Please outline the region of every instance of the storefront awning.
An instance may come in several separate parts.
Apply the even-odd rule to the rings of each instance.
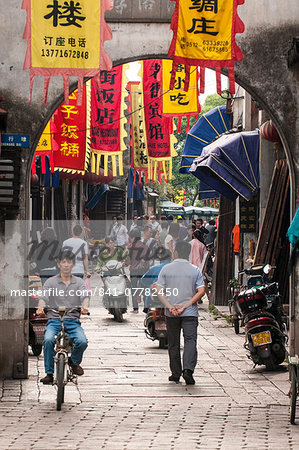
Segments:
[[[203,149],[201,156],[195,159],[189,172],[227,198],[236,199],[239,195],[248,200],[258,191],[259,175],[259,130],[235,133],[224,135]]]
[[[226,113],[226,106],[218,106],[207,113],[203,114],[187,134],[185,145],[183,151],[179,172],[182,173],[189,173],[189,170],[195,158],[200,156],[203,148],[209,144],[216,138],[230,129],[231,115]]]

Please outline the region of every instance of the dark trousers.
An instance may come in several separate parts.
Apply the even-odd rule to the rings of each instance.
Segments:
[[[139,288],[139,281],[142,276],[142,275],[135,273],[131,272],[130,275],[131,289],[132,301],[132,305],[134,310],[138,310],[138,298],[140,294],[140,290],[138,291],[137,292],[137,288]]]
[[[188,369],[194,371],[197,361],[197,337],[198,317],[186,316],[184,317],[166,317],[166,321],[168,338],[168,349],[170,364],[171,374],[176,377],[180,376],[182,372],[182,367],[180,351],[180,340],[181,330],[183,330],[184,343],[183,360],[183,370]]]

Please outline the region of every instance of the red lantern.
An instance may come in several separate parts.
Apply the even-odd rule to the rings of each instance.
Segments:
[[[32,186],[36,185],[38,183],[39,179],[38,175],[37,174],[33,174],[31,173],[30,181],[31,185]]]
[[[105,183],[104,182],[104,171],[103,169],[99,169],[99,174],[89,172],[85,173],[84,178],[84,180],[86,183],[96,185]]]
[[[61,171],[59,173],[60,179],[75,180],[79,180],[83,179],[83,175],[78,173],[65,172]]]
[[[272,121],[273,120],[268,120],[261,125],[260,130],[261,136],[265,139],[271,142],[278,143],[280,142],[280,138],[276,128],[275,127]]]

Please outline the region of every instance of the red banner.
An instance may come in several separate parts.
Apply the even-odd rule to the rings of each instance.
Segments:
[[[69,104],[62,104],[56,111],[54,115],[54,123],[57,131],[53,137],[58,145],[58,150],[54,152],[54,161],[55,169],[59,169],[63,171],[72,172],[78,172],[84,174],[88,161],[88,153],[86,147],[87,134],[86,133],[87,128],[86,116],[87,118],[86,95],[86,91],[90,88],[84,85],[82,103],[79,107],[77,104],[77,98],[78,92],[76,91],[69,96]]]
[[[162,85],[163,81],[162,72],[162,60],[143,60],[143,84],[144,106],[148,154],[151,158],[161,158],[170,157],[170,134],[172,119],[164,116],[162,120]]]
[[[127,149],[123,141],[124,135],[124,126],[125,120],[123,103],[123,74],[124,66],[118,66],[109,71],[101,71],[100,82],[101,89],[99,93],[97,84],[95,80],[91,80],[91,101],[90,105],[91,131],[90,136],[91,140],[92,160],[92,166],[99,166],[99,158],[95,158],[95,155],[100,156],[104,156],[104,166],[105,174],[108,174],[108,157],[111,156],[112,160],[113,174],[116,175],[116,157],[118,157],[119,174],[123,175],[122,151]]]

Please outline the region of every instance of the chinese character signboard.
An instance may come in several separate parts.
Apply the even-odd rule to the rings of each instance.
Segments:
[[[95,166],[98,172],[101,156],[104,156],[104,175],[108,176],[108,158],[111,156],[113,176],[117,175],[117,156],[118,160],[119,175],[123,175],[123,151],[127,148],[124,141],[125,133],[124,126],[126,122],[124,111],[125,105],[124,98],[127,94],[123,85],[126,84],[125,73],[128,68],[128,64],[116,67],[109,71],[101,71],[100,79],[101,91],[98,90],[98,86],[94,79],[91,80],[91,101],[90,105],[91,127],[91,144],[92,158],[91,162],[92,172]]]
[[[135,169],[134,174],[135,179],[135,171],[145,171],[146,179],[147,177],[148,160],[146,135],[145,124],[143,102],[143,97],[142,92],[141,83],[137,82],[128,82],[127,88],[129,91],[129,107],[128,111],[130,114],[132,131],[131,140],[132,156],[131,167]]]
[[[58,148],[57,144],[54,138],[55,128],[55,124],[51,118],[47,124],[41,137],[39,140],[32,163],[32,173],[36,175],[36,157],[40,157],[41,163],[41,170],[42,174],[46,174],[46,155],[49,159],[49,168],[52,173],[55,171],[54,166],[53,151],[57,150]]]
[[[105,10],[113,8],[113,0],[72,0],[68,1],[60,0],[23,0],[22,8],[27,10],[27,22],[23,38],[27,39],[27,51],[24,65],[24,69],[30,68],[30,98],[32,94],[34,76],[41,75],[45,77],[45,104],[47,100],[47,93],[49,82],[51,76],[63,76],[65,95],[65,104],[68,100],[68,90],[69,76],[78,76],[78,105],[82,98],[83,77],[99,77],[100,70],[112,68],[112,63],[104,49],[104,41],[112,38],[111,31],[105,22],[104,17]]]
[[[172,20],[171,27],[173,31],[173,39],[168,54],[173,60],[173,68],[170,86],[172,90],[175,83],[175,74],[177,70],[178,64],[186,64],[185,90],[188,89],[190,77],[190,69],[191,65],[200,66],[200,92],[204,93],[204,71],[205,67],[216,68],[217,92],[221,94],[221,68],[225,67],[228,68],[231,94],[235,92],[234,83],[234,61],[240,61],[244,56],[235,41],[235,34],[244,32],[244,25],[238,16],[237,11],[237,6],[244,3],[244,0],[171,0],[176,2],[175,9]]]
[[[189,122],[191,115],[196,117],[200,111],[200,107],[198,99],[199,94],[198,89],[198,71],[197,67],[192,67],[190,73],[190,81],[188,91],[184,91],[185,75],[185,67],[183,64],[179,64],[177,68],[174,86],[172,90],[169,90],[172,68],[172,61],[163,59],[162,61],[163,67],[163,95],[162,100],[163,104],[163,108],[162,112],[163,116],[175,117],[179,117],[177,133],[180,133],[181,123],[182,116],[186,116],[188,121],[186,132],[189,132]]]
[[[165,180],[171,178],[172,168],[172,157],[176,154],[173,147],[174,143],[174,137],[172,133],[172,117],[162,117],[162,70],[163,72],[162,60],[144,60],[142,65],[143,69],[142,77],[143,83],[144,110],[145,118],[148,158],[149,163],[148,168],[148,178],[155,181],[158,174],[159,181],[163,172]]]
[[[69,96],[69,100],[68,104],[62,104],[56,111],[54,115],[54,123],[56,128],[56,132],[52,137],[56,141],[58,149],[53,152],[54,163],[55,169],[68,172],[84,174],[88,166],[89,154],[88,137],[89,124],[87,110],[87,102],[90,95],[90,81],[83,85],[83,98],[81,106],[77,105],[77,98],[78,92],[77,90]]]
[[[247,233],[255,233],[256,231],[257,215],[257,201],[255,197],[251,200],[247,201],[240,196],[239,198],[240,204],[240,232]]]

